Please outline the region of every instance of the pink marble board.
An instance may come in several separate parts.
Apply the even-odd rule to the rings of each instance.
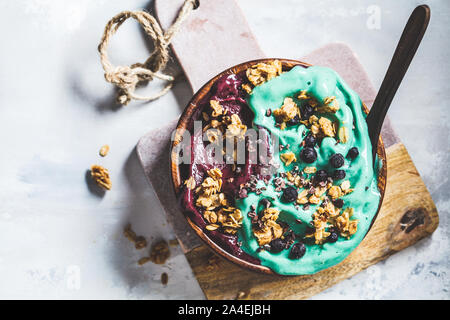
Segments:
[[[182,31],[174,36],[171,46],[194,92],[201,88],[207,81],[225,69],[243,62],[265,57],[252,33],[240,8],[234,0],[202,0],[198,8],[191,12],[183,24]],[[162,27],[166,30],[173,22],[183,4],[184,0],[155,0],[155,12]]]

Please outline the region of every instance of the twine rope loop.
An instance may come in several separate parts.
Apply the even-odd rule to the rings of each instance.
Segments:
[[[118,102],[126,106],[131,100],[152,101],[166,94],[172,87],[174,80],[173,76],[162,73],[170,57],[169,52],[169,46],[172,39],[191,11],[197,8],[199,4],[199,0],[186,0],[173,24],[164,32],[155,18],[145,11],[123,11],[112,18],[106,25],[98,49],[102,66],[103,66],[105,79],[119,88]],[[154,46],[154,50],[148,59],[143,63],[136,63],[129,66],[114,66],[110,61],[108,56],[107,49],[110,39],[117,31],[122,24],[129,18],[135,19],[142,27],[148,36],[153,40]],[[164,88],[152,95],[148,96],[137,95],[135,92],[136,87],[141,83],[154,80],[154,77],[167,82]]]

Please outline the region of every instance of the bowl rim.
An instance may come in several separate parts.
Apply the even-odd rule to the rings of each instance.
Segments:
[[[187,130],[187,127],[192,116],[195,112],[199,103],[215,82],[224,75],[236,74],[245,70],[252,65],[259,63],[266,63],[275,60],[279,60],[282,64],[283,70],[289,70],[296,66],[302,66],[306,68],[312,66],[311,64],[298,60],[279,58],[264,58],[244,62],[226,69],[206,82],[192,97],[183,111],[176,126],[176,131],[171,142],[169,156],[170,170],[172,185],[177,199],[179,199],[182,184],[180,170],[178,163],[179,153],[173,150],[182,140],[183,133]],[[265,266],[256,264],[249,262],[229,253],[207,236],[199,226],[195,224],[183,208],[180,208],[189,225],[208,247],[209,247],[217,254],[239,266],[245,269],[260,272],[260,273],[281,276],[290,276],[288,275],[282,275]],[[384,144],[380,134],[377,151],[378,157],[382,162],[378,172],[377,180],[377,184],[380,194],[380,202],[376,213],[374,216],[367,232],[363,239],[366,237],[373,225],[380,211],[383,201],[386,187],[387,167],[386,154]],[[362,102],[363,110],[367,115],[369,111],[366,105]],[[322,270],[323,272],[329,268]]]

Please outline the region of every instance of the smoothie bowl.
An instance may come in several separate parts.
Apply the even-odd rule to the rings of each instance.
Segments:
[[[375,164],[372,159],[372,151],[365,118],[368,111],[356,93],[331,69],[285,59],[262,59],[241,64],[231,68],[214,77],[195,94],[183,113],[172,137],[171,170],[174,189],[188,223],[195,231],[215,252],[245,268],[270,274],[289,275],[302,275],[313,274],[340,263],[360,244],[374,222],[382,203],[386,180],[386,160],[383,142],[379,140]]]

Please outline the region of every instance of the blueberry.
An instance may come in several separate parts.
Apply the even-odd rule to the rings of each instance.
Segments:
[[[316,177],[315,175],[317,181],[322,182],[323,182],[327,181],[328,177],[328,173],[324,170],[320,170],[316,173]]]
[[[291,126],[296,125],[300,123],[300,119],[299,115],[297,115],[292,119],[290,119],[287,123],[288,126]]]
[[[313,163],[317,158],[317,153],[314,148],[309,147],[305,147],[301,150],[300,154],[300,158],[306,163]]]
[[[344,179],[346,176],[346,174],[344,170],[335,170],[333,174],[333,179],[338,180]]]
[[[303,141],[305,142],[305,146],[308,147],[314,147],[316,143],[316,139],[312,134],[308,134],[304,139]]]
[[[308,104],[307,104],[302,107],[301,108],[301,116],[302,120],[307,120],[312,116],[314,112],[314,108]]]
[[[297,198],[298,194],[297,189],[291,186],[287,186],[283,191],[283,193],[281,199],[284,202],[289,202],[287,203],[294,202]]]
[[[350,149],[347,154],[347,157],[351,159],[352,160],[353,160],[359,155],[359,151],[357,147],[354,147]]]
[[[337,241],[339,236],[338,237],[338,232],[337,234],[334,230],[333,232],[331,232],[327,239],[328,242],[333,243]]]
[[[296,259],[300,259],[305,254],[306,250],[306,249],[305,245],[301,242],[296,242],[292,247],[290,252],[289,253],[289,258],[293,260]]]
[[[282,251],[285,247],[286,245],[282,239],[278,238],[274,239],[270,242],[270,252],[274,253],[278,253]]]
[[[339,168],[343,166],[344,164],[344,159],[343,155],[339,153],[335,153],[330,157],[329,161],[332,167],[333,166],[335,168]]]
[[[344,204],[344,201],[341,199],[337,199],[333,200],[333,202],[334,206],[338,208],[342,208]]]

